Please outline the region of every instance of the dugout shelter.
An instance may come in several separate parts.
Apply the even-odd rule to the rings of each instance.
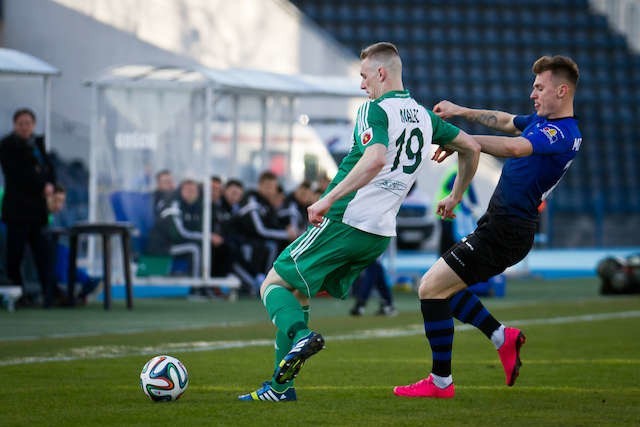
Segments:
[[[7,48],[0,48],[0,87],[10,88],[16,84],[16,80],[36,79],[36,81],[40,80],[42,87],[42,106],[44,114],[44,133],[47,137],[47,148],[51,149],[50,137],[51,135],[50,129],[51,101],[51,91],[52,77],[60,75],[60,71],[56,68],[41,59],[24,52]],[[16,110],[16,106],[6,106],[7,108]],[[5,99],[3,95],[1,98]]]
[[[92,90],[89,201],[89,222],[129,221],[138,230],[133,243],[136,262],[144,258],[146,239],[153,220],[149,206],[155,173],[166,168],[171,171],[177,183],[188,178],[201,184],[203,205],[202,236],[209,236],[211,229],[209,177],[238,178],[251,188],[263,170],[273,170],[290,189],[296,183],[320,171],[335,172],[335,165],[321,140],[307,124],[309,116],[351,117],[349,98],[363,97],[358,78],[283,74],[247,69],[215,69],[199,67],[163,66],[134,64],[111,67],[87,83]],[[171,271],[149,271],[150,265],[137,262],[134,266],[134,284],[162,284],[239,286],[237,281],[210,277],[210,247],[208,237],[201,240],[201,267],[196,275],[169,276]],[[88,261],[93,271],[100,265],[99,248],[89,240]],[[120,256],[113,254],[114,266],[118,267]]]

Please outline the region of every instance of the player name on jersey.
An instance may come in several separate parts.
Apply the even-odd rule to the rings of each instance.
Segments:
[[[419,119],[418,118],[418,109],[401,109],[399,110],[401,121],[404,123],[420,123]]]

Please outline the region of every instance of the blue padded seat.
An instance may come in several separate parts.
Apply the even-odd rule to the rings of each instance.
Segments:
[[[139,254],[145,251],[149,231],[154,224],[153,209],[153,198],[152,193],[128,191],[118,191],[110,194],[110,200],[114,215],[116,221],[132,223],[137,232],[132,237],[132,245],[135,253]]]

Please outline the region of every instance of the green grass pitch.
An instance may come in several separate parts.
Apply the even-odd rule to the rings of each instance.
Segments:
[[[0,378],[4,389],[0,398],[0,426],[131,426],[217,425],[410,426],[640,426],[640,297],[599,297],[595,279],[549,281],[513,280],[509,282],[505,299],[482,299],[500,321],[522,328],[528,339],[522,351],[523,368],[515,387],[508,388],[494,347],[480,332],[457,323],[453,356],[453,372],[457,396],[451,400],[402,399],[392,395],[392,386],[413,382],[427,375],[430,367],[430,352],[423,333],[416,295],[396,294],[400,315],[391,319],[374,316],[376,301],[371,301],[366,315],[357,319],[347,315],[352,302],[320,298],[312,301],[311,326],[325,335],[327,348],[308,361],[297,380],[297,403],[238,402],[236,395],[256,389],[273,369],[272,327],[259,300],[196,302],[181,300],[137,300],[131,312],[118,300],[110,312],[103,311],[99,303],[75,309],[0,311]],[[190,386],[180,401],[168,403],[152,403],[138,386],[139,371],[151,356],[165,353],[179,358],[189,370]]]

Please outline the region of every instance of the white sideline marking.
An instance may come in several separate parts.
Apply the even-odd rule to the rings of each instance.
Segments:
[[[256,339],[254,340],[213,341],[199,341],[179,343],[169,343],[156,346],[135,347],[131,346],[96,346],[73,348],[62,354],[50,356],[31,356],[0,360],[1,365],[14,365],[94,359],[114,358],[130,356],[157,354],[163,354],[173,352],[189,352],[210,351],[263,346],[273,346],[273,339]],[[575,323],[640,317],[640,310],[629,311],[534,319],[515,320],[504,322],[509,325],[520,326]],[[406,328],[364,330],[351,334],[327,336],[327,341],[351,340],[358,340],[374,338],[392,338],[424,334],[423,325],[414,325]],[[465,331],[474,329],[473,325],[456,325],[456,331]]]
[[[109,329],[101,330],[96,330],[81,332],[54,333],[43,335],[29,335],[9,337],[0,337],[0,342],[22,341],[37,340],[37,339],[91,337],[107,334],[127,335],[145,332],[177,331],[184,330],[190,331],[196,329],[215,327],[229,327],[250,325],[253,322],[243,321],[224,321],[220,322],[196,324],[185,322],[181,322],[174,326],[155,329],[147,327],[130,328],[130,329],[115,332]]]

